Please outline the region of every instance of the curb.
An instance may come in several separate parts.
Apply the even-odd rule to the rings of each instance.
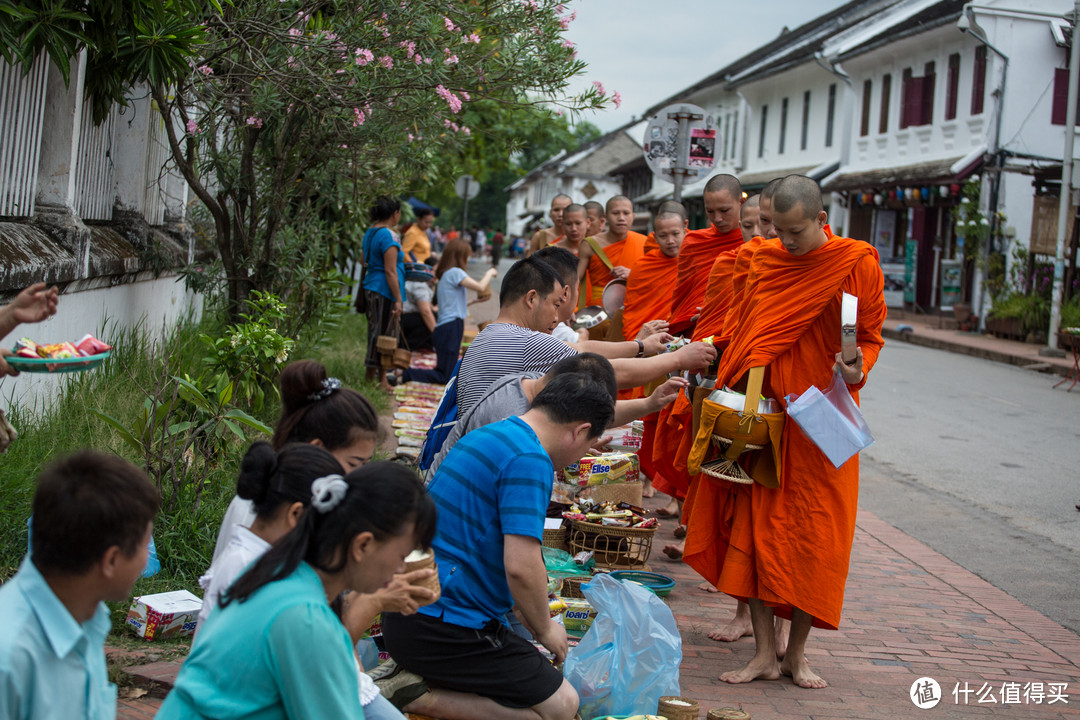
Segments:
[[[919,346],[944,350],[951,352],[994,361],[1048,374],[1055,374],[1065,378],[1072,368],[1049,363],[1032,362],[1030,358],[999,351],[967,345],[919,335],[915,332],[900,332],[894,329],[883,328],[881,332],[882,336],[887,339],[900,341]]]

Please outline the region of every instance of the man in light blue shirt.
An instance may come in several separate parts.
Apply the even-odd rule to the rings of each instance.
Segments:
[[[146,564],[153,519],[159,507],[158,493],[142,471],[118,457],[86,450],[52,464],[39,478],[33,502],[34,527],[30,555],[24,559],[18,573],[0,588],[0,715],[4,720],[26,720],[44,718],[115,720],[117,687],[108,681],[103,645],[110,628],[109,612],[103,601],[125,601]]]

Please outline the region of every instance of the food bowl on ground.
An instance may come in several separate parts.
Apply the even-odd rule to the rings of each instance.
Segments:
[[[655,594],[660,597],[666,597],[674,587],[675,583],[673,579],[664,575],[657,573],[637,571],[611,571],[610,576],[616,580],[634,582],[644,586]]]

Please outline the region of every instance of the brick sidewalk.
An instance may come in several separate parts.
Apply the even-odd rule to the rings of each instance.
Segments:
[[[709,640],[706,633],[729,619],[735,609],[733,599],[697,590],[700,579],[687,566],[654,557],[652,570],[674,576],[678,584],[668,600],[683,633],[684,651],[681,680],[684,694],[699,701],[702,707],[741,706],[755,719],[790,718],[884,720],[921,716],[907,695],[914,680],[926,675],[939,681],[944,696],[939,706],[927,711],[927,717],[1080,718],[1080,638],[869,513],[859,512],[841,629],[836,632],[813,630],[807,652],[814,670],[831,684],[822,690],[799,689],[786,678],[734,686],[717,681],[718,674],[742,666],[753,654],[752,637],[729,644]],[[1003,682],[1069,683],[1069,703],[1003,705],[999,702]],[[992,686],[997,703],[979,705],[977,693],[970,694],[967,708],[952,699],[955,684],[979,691],[985,683]],[[669,541],[672,523],[667,521],[655,540],[661,546]]]
[[[870,513],[859,512],[841,629],[836,632],[812,631],[808,652],[813,667],[831,686],[817,691],[798,688],[787,678],[735,686],[718,681],[719,673],[742,666],[754,653],[751,637],[729,644],[710,641],[706,633],[732,616],[734,600],[697,590],[700,579],[685,564],[668,561],[659,551],[671,538],[672,521],[666,521],[657,535],[651,569],[674,577],[678,584],[668,599],[683,634],[682,693],[699,701],[703,709],[724,706],[742,706],[756,720],[787,718],[883,720],[925,716],[929,718],[1006,717],[1018,720],[1080,718],[1080,638]],[[1001,705],[1001,691],[1004,683],[1033,683],[1068,683],[1068,704],[1028,703]],[[935,678],[942,688],[942,702],[934,709],[920,712],[907,697],[911,684],[923,675]],[[146,697],[120,701],[119,720],[146,720],[161,701]],[[954,702],[953,688],[966,682],[971,691],[967,706]],[[996,703],[977,703],[984,682],[992,689]]]

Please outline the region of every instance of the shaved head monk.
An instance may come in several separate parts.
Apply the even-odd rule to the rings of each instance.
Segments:
[[[837,470],[794,423],[788,423],[780,441],[779,488],[771,489],[757,483],[735,491],[712,479],[696,476],[686,502],[685,516],[688,521],[685,561],[723,592],[749,602],[756,646],[755,656],[743,667],[720,676],[725,682],[740,683],[789,675],[800,688],[821,688],[828,684],[811,670],[804,652],[811,626],[830,629],[838,628],[854,530],[858,492],[859,460],[854,456]],[[770,206],[778,240],[762,242],[751,258],[748,279],[736,306],[734,332],[720,360],[716,383],[739,388],[751,367],[766,367],[763,393],[783,404],[788,393],[802,394],[812,385],[825,389],[837,371],[856,400],[883,344],[880,332],[886,313],[883,300],[883,278],[876,250],[865,242],[833,235],[827,225],[820,190],[814,180],[801,176],[787,176],[778,184]],[[856,358],[849,366],[840,360],[840,310],[843,291],[859,297]],[[791,619],[791,638],[783,663],[777,662],[772,629],[774,615]],[[750,452],[741,456],[742,465],[760,470]]]
[[[604,207],[601,203],[594,201],[589,201],[583,204],[587,213],[588,227],[586,235],[595,237],[603,232],[605,223],[605,211]]]
[[[588,242],[582,245],[579,251],[579,282],[584,281],[588,275],[587,295],[580,299],[580,307],[601,304],[603,291],[607,284],[617,278],[625,279],[629,277],[631,268],[644,253],[645,236],[630,230],[634,219],[633,204],[627,196],[617,195],[609,199],[605,207],[607,230],[594,238],[596,246]]]
[[[564,233],[562,226],[562,215],[564,208],[572,203],[572,198],[566,194],[560,193],[553,197],[550,205],[549,216],[553,224],[552,228],[544,228],[536,232],[531,239],[526,253],[526,257],[538,250],[557,241]]]
[[[718,254],[738,247],[743,241],[740,226],[740,208],[743,200],[741,186],[735,176],[722,174],[712,177],[706,184],[703,195],[706,213],[710,221],[710,227],[689,233],[680,252],[678,278],[675,298],[669,319],[671,332],[676,335],[691,331],[703,302],[710,269]]]
[[[563,237],[549,246],[562,248],[572,252],[576,257],[579,253],[580,245],[588,233],[588,222],[586,209],[581,205],[571,203],[563,209],[562,214]]]
[[[742,233],[744,243],[748,242],[755,236],[761,236],[758,223],[760,215],[759,208],[760,195],[753,195],[746,200],[741,206],[740,221],[740,229]]]

